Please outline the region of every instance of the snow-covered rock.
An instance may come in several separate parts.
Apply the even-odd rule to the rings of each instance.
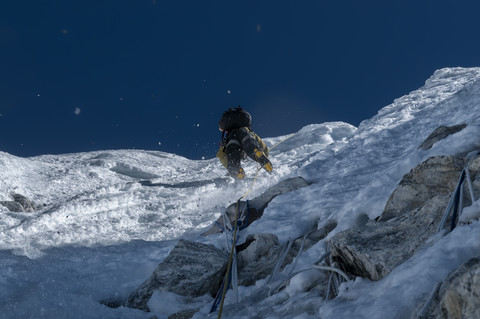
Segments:
[[[460,174],[465,164],[465,159],[453,156],[441,156],[431,158],[420,164],[403,177],[399,184],[388,200],[384,210],[379,218],[380,221],[385,221],[410,211],[423,205],[434,197],[441,195],[447,195],[451,194],[457,185]]]
[[[432,148],[433,145],[437,142],[442,140],[452,134],[454,134],[464,129],[467,125],[465,124],[457,124],[459,125],[451,126],[441,126],[435,129],[426,139],[419,147],[419,149],[427,150]]]
[[[450,273],[440,287],[436,290],[431,298],[420,305],[418,316],[412,316],[412,319],[448,319],[452,318],[475,319],[480,318],[480,258],[472,258],[454,271]]]
[[[6,207],[9,211],[14,212],[33,212],[35,209],[34,205],[31,200],[30,200],[26,197],[20,194],[12,194],[13,201],[0,201],[0,205]]]
[[[382,214],[377,221],[372,221],[361,227],[354,227],[338,234],[331,239],[332,255],[349,273],[374,280],[380,280],[390,273],[393,269],[407,260],[431,238],[436,233],[452,193],[458,183],[459,178],[467,159],[451,156],[442,156],[430,158],[406,174],[390,197]],[[477,176],[477,170],[472,170],[472,177]],[[465,192],[464,203],[468,203],[468,198]]]
[[[182,296],[193,297],[198,297],[208,294],[214,296],[220,286],[224,273],[226,270],[228,257],[226,253],[213,246],[189,241],[181,239],[167,257],[154,271],[150,278],[137,288],[128,298],[127,306],[149,311],[147,304],[155,291],[171,292]]]

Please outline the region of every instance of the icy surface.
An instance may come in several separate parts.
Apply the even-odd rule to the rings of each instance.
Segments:
[[[243,164],[249,177],[238,183],[225,176],[225,170],[216,159],[194,161],[170,154],[152,151],[120,150],[23,158],[0,152],[0,200],[12,200],[11,194],[19,193],[33,200],[38,209],[32,213],[12,213],[0,205],[0,318],[150,318],[153,314],[123,307],[122,303],[131,292],[146,279],[181,237],[214,244],[221,248],[225,246],[225,235],[199,236],[225,208],[251,189],[246,198],[254,198],[279,181],[289,177],[302,176],[313,185],[278,197],[271,202],[261,219],[242,232],[241,239],[250,233],[264,232],[276,234],[281,242],[300,236],[318,221],[319,227],[333,220],[339,223],[332,235],[353,225],[361,213],[375,219],[380,214],[388,198],[404,174],[430,156],[460,153],[480,148],[480,68],[439,70],[419,89],[381,109],[376,116],[361,123],[358,128],[342,122],[314,124],[305,127],[294,135],[265,139],[270,147],[279,143],[270,153],[275,172],[269,177],[263,170],[255,180],[256,165],[250,161]],[[265,295],[252,299],[265,283],[260,280],[255,287],[241,287],[242,309],[236,312],[231,295],[227,295],[224,318],[385,318],[387,308],[389,318],[408,318],[412,311],[449,272],[480,252],[479,201],[464,211],[468,222],[444,237],[433,237],[427,246],[381,281],[373,282],[360,278],[342,285],[340,296],[333,301],[323,301],[317,291],[308,289],[308,285],[319,278],[318,271],[306,271],[294,277],[287,288],[269,297]],[[195,318],[206,318],[212,297],[189,300],[173,294],[156,293],[148,304],[160,319],[181,309],[201,307]],[[437,143],[427,151],[417,149],[426,137],[440,125],[452,126],[467,123],[467,128]],[[308,269],[325,251],[325,244],[330,236],[302,254],[295,270]]]

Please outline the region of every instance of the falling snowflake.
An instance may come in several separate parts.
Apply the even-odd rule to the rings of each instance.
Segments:
[[[74,111],[74,114],[78,116],[81,112],[81,109],[78,107],[76,107]]]

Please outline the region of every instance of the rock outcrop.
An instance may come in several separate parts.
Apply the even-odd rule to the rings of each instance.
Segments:
[[[473,258],[451,273],[436,292],[430,302],[419,306],[419,310],[412,317],[412,319],[476,319],[480,318],[480,258]]]
[[[171,292],[188,297],[197,297],[207,294],[214,296],[217,292],[225,274],[227,262],[227,253],[212,246],[185,240],[180,240],[164,261],[158,266],[150,277],[130,295],[127,301],[127,306],[140,309],[149,312],[148,303],[155,290]],[[238,266],[238,284],[244,286],[254,285],[257,280],[263,279],[270,275],[278,262],[280,255],[285,251],[286,245],[279,244],[277,236],[270,234],[254,234],[247,237],[245,243],[237,246]],[[279,271],[292,261],[299,252],[303,241],[303,249],[306,250],[325,237],[337,224],[331,223],[320,229],[316,229],[303,237],[293,241],[280,266]]]
[[[270,275],[274,269],[282,253],[287,247],[287,243],[283,245],[279,244],[278,239],[274,234],[254,234],[248,236],[242,245],[237,246],[239,281],[239,285],[246,286],[254,285],[257,280],[263,279]],[[326,237],[330,231],[336,227],[336,223],[330,223],[320,229],[316,229],[316,225],[312,225],[314,230],[302,237],[295,239],[286,253],[285,258],[281,264],[279,270],[281,270],[287,265],[291,263],[298,254],[303,244],[303,250],[307,250],[322,239]]]
[[[468,125],[464,124],[458,124],[460,125],[450,126],[441,126],[434,130],[418,148],[419,149],[427,150],[431,148],[437,142],[444,139],[450,135],[454,134],[464,129]]]
[[[15,194],[11,195],[14,201],[0,201],[0,205],[2,205],[6,207],[9,211],[14,212],[31,212],[35,211],[34,205],[31,200],[30,200],[26,197],[20,194]]]
[[[418,208],[425,204],[435,196],[450,195],[456,187],[461,172],[465,165],[465,159],[453,156],[441,156],[428,159],[413,169],[403,177],[399,184],[390,197],[387,202],[383,212],[378,220],[385,221]]]
[[[382,279],[396,267],[408,259],[436,232],[451,195],[457,184],[462,170],[467,162],[466,159],[453,156],[440,156],[431,158],[422,163],[407,174],[404,177],[390,197],[383,212],[377,221],[369,221],[366,225],[349,229],[334,236],[330,242],[332,249],[332,257],[347,271],[354,275],[376,280]],[[478,177],[480,157],[476,157],[468,164],[478,192]],[[470,199],[465,196],[464,200],[467,205]]]
[[[208,294],[215,295],[220,285],[226,270],[228,255],[224,252],[211,245],[202,244],[181,239],[163,262],[156,268],[151,276],[129,296],[127,303],[128,307],[136,308],[149,311],[147,304],[155,290],[172,292],[182,296],[193,297],[201,296]]]

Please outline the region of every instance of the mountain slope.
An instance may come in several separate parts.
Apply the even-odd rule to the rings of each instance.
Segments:
[[[216,159],[194,161],[170,154],[151,151],[121,150],[21,158],[0,152],[0,162],[4,168],[0,174],[0,200],[10,200],[14,192],[32,199],[38,208],[34,213],[13,213],[0,205],[0,281],[7,288],[0,292],[0,311],[7,318],[30,317],[84,318],[122,317],[147,318],[152,315],[131,309],[106,307],[103,303],[118,303],[150,275],[155,266],[164,259],[179,237],[186,237],[224,248],[224,235],[202,237],[198,235],[215,220],[225,208],[253,187],[247,198],[254,198],[279,181],[292,176],[302,176],[312,184],[307,188],[276,197],[269,205],[261,219],[242,232],[240,240],[253,233],[265,232],[276,234],[281,242],[300,236],[318,222],[320,227],[334,220],[338,225],[331,235],[353,226],[360,215],[366,214],[372,219],[380,215],[388,198],[404,174],[427,158],[433,156],[468,152],[480,147],[480,68],[449,68],[437,71],[422,88],[396,100],[373,117],[361,123],[358,128],[339,122],[308,125],[286,141],[287,136],[265,139],[270,146],[284,140],[270,152],[275,172],[270,177],[263,170],[255,180],[255,163],[247,162],[245,168],[249,176],[245,181],[235,182],[225,177],[225,172]],[[295,277],[284,291],[246,306],[240,313],[227,305],[225,317],[234,318],[310,318],[340,318],[353,315],[359,318],[382,318],[387,307],[392,318],[404,318],[412,309],[448,271],[480,250],[480,242],[466,239],[465,232],[478,239],[480,224],[475,222],[444,238],[394,271],[384,280],[375,283],[359,279],[344,286],[339,298],[328,302],[322,301],[317,292],[304,290],[305,282],[312,279],[312,274]],[[466,123],[465,129],[435,144],[428,150],[417,150],[424,139],[440,125],[451,126]],[[297,265],[298,269],[310,267],[325,251],[326,238],[303,254]],[[161,305],[167,310],[188,308],[188,300],[175,296]],[[253,294],[255,287],[241,288],[241,298]],[[206,317],[206,306],[195,317]],[[412,268],[421,279],[411,276]]]

